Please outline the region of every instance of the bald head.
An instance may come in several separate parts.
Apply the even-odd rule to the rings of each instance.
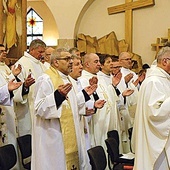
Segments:
[[[83,64],[84,70],[85,70],[93,74],[95,74],[99,71],[100,67],[99,56],[97,54],[93,53],[88,53],[90,54],[86,54],[83,58]]]
[[[129,53],[127,52],[121,52],[119,56],[119,60],[124,59],[128,57],[131,57]]]
[[[45,55],[44,58],[46,62],[50,63],[50,57],[52,53],[55,49],[51,47],[47,47],[45,51]]]
[[[129,69],[133,68],[132,67],[132,62],[131,55],[127,52],[123,52],[121,53],[120,53],[119,57],[119,61],[122,67]]]

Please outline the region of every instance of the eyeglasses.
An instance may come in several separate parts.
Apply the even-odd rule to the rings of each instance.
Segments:
[[[55,59],[59,60],[65,60],[67,62],[71,61],[72,59],[73,61],[73,57],[69,56],[67,57],[65,57],[61,58],[63,57],[57,58]]]

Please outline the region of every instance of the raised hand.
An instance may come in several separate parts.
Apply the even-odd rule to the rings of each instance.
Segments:
[[[146,72],[144,70],[141,74],[140,73],[138,77],[139,81],[139,82],[143,82],[143,80],[144,80],[146,76]]]
[[[8,90],[11,91],[15,90],[19,88],[21,86],[22,82],[14,82],[15,79],[12,79],[12,80],[8,82]]]
[[[16,76],[20,74],[22,69],[21,65],[19,63],[17,67],[16,65],[11,66],[11,70],[13,75]]]
[[[25,78],[24,86],[27,87],[28,87],[35,83],[35,79],[33,78],[32,77],[30,73],[26,79]]]
[[[127,83],[133,78],[133,74],[131,73],[130,73],[124,77],[125,81],[125,83]]]
[[[68,84],[58,86],[58,92],[62,95],[66,97],[67,97],[67,95],[72,88],[72,84],[70,83],[66,83]]]
[[[119,84],[122,77],[122,73],[120,72],[119,72],[115,75],[113,75],[112,80],[112,82],[113,86],[117,86]]]
[[[100,109],[103,107],[106,102],[105,100],[97,100],[97,102],[96,100],[94,104],[95,108]]]
[[[85,88],[84,89],[89,96],[95,92],[97,88],[97,84],[94,84]]]
[[[99,83],[98,82],[97,76],[96,78],[95,76],[93,77],[90,79],[89,80],[89,84],[91,85]]]
[[[143,72],[137,76],[139,77],[132,83],[136,86],[140,83],[138,82],[142,83],[145,78],[146,74],[147,73]]]
[[[130,96],[134,91],[135,90],[127,89],[124,91],[123,90],[122,96],[127,97],[125,96]]]

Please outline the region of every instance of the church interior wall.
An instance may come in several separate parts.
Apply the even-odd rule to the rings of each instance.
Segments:
[[[170,2],[169,0],[155,0],[155,5],[151,7],[147,7],[139,9],[133,11],[133,47],[132,51],[142,57],[143,63],[151,64],[155,57],[156,52],[152,46],[151,48],[151,44],[156,42],[157,37],[168,37],[168,28],[170,28],[170,24],[168,14],[169,10]],[[75,29],[77,29],[77,33],[82,33],[86,35],[95,36],[98,38],[102,37],[113,31],[115,32],[118,40],[121,40],[125,38],[125,16],[124,12],[122,13],[112,15],[108,15],[107,8],[113,6],[125,3],[125,0],[121,0],[117,1],[109,0],[105,1],[101,0],[92,0],[94,1],[85,12],[79,22],[79,27]],[[61,0],[47,0],[49,1],[44,1],[47,5],[53,14],[55,21],[57,25],[59,39],[73,39],[77,37],[74,37],[75,25],[83,7],[87,2],[87,0],[82,0],[81,2],[76,0],[68,1],[64,1],[65,3]]]
[[[164,0],[164,3],[160,0],[155,0],[155,6],[139,9],[133,11],[133,52],[136,53],[142,57],[143,63],[147,63],[151,64],[155,57],[156,52],[154,50],[151,46],[151,44],[156,42],[157,37],[168,37],[168,28],[170,28],[170,24],[168,14],[170,4],[170,0]],[[112,15],[108,15],[107,8],[113,6],[121,4],[126,1],[117,1],[107,0],[109,1],[96,0],[89,8],[86,13],[82,19],[79,29],[79,33],[87,34],[92,36],[96,36],[99,38],[107,34],[112,31],[116,32],[117,39],[120,40],[125,38],[124,27],[125,15],[122,13]]]
[[[170,1],[168,0],[160,1],[162,0],[155,0],[155,6],[147,8],[140,9],[134,11],[134,25],[133,36],[134,34],[133,41],[133,48],[135,52],[140,54],[143,58],[143,62],[146,62],[151,63],[154,58],[156,53],[152,47],[151,48],[151,44],[156,43],[156,39],[159,38],[168,38],[168,30],[170,27],[170,20],[169,13]]]
[[[91,0],[80,0],[82,1],[73,0],[69,1],[71,0],[62,1],[64,0],[47,0],[49,1],[44,1],[50,9],[53,14],[53,15],[58,27],[59,37],[61,39],[73,39],[74,37],[74,31],[76,23],[81,11],[84,6],[88,1],[93,1]]]

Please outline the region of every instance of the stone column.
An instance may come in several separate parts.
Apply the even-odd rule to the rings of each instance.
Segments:
[[[75,39],[58,39],[58,47],[64,47],[68,49],[73,48],[71,47],[75,47]]]

